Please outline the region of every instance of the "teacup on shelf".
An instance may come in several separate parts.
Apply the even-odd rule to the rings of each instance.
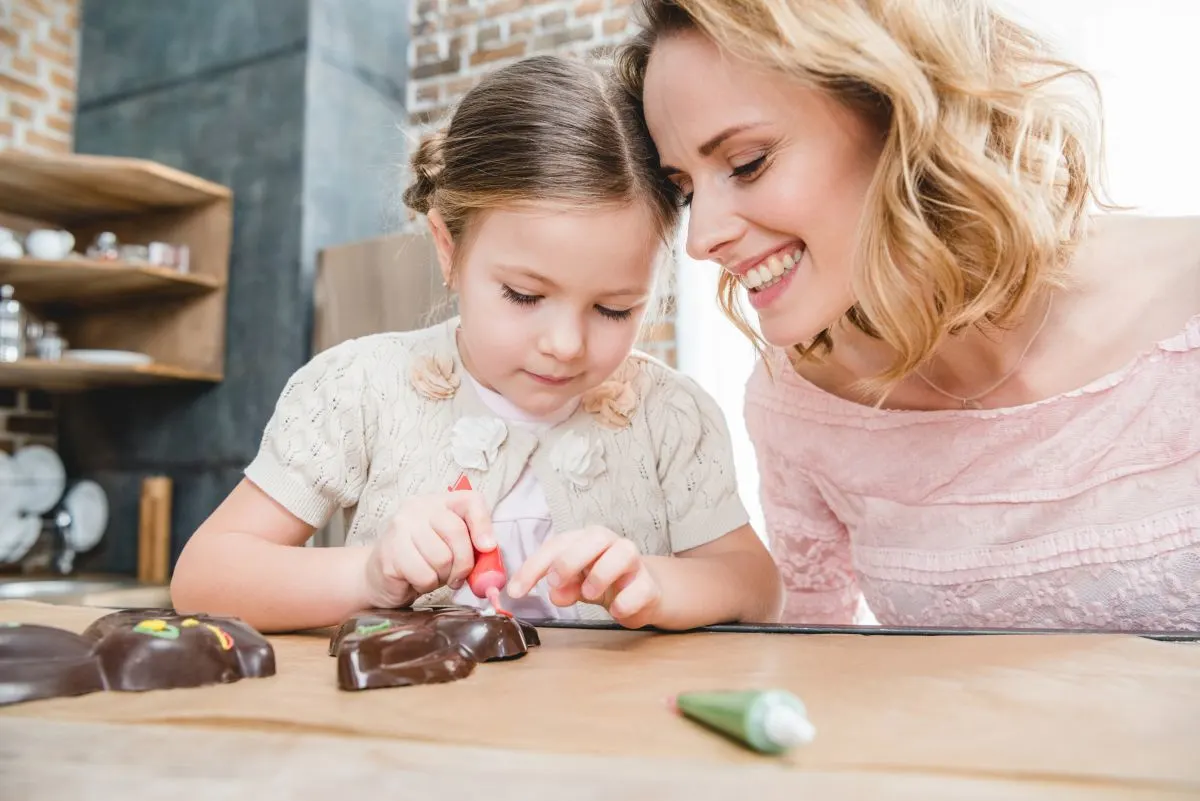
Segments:
[[[10,229],[0,226],[0,258],[19,258],[24,255],[24,249],[15,232]]]
[[[71,253],[75,243],[75,238],[69,231],[58,229],[38,229],[31,232],[26,238],[25,245],[29,255],[37,259],[48,260],[59,260]]]

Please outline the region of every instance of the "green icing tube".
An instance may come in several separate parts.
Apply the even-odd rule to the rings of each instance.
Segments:
[[[675,698],[676,707],[685,716],[731,737],[762,753],[779,754],[795,746],[811,742],[815,736],[815,729],[807,717],[805,706],[794,694],[780,690],[760,691],[726,691],[683,693]]]

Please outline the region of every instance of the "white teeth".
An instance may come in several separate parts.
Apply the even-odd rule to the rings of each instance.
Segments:
[[[798,264],[805,250],[801,248],[787,253],[773,255],[758,265],[749,269],[739,279],[743,286],[751,290],[757,290],[773,284]]]

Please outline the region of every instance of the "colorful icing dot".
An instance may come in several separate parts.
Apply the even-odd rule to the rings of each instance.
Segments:
[[[203,624],[217,637],[222,649],[227,651],[233,648],[234,642],[232,637],[228,633],[214,625],[210,624]]]
[[[160,619],[150,619],[141,621],[134,627],[134,631],[140,633],[165,639],[174,640],[179,638],[179,629],[176,627]]]
[[[391,625],[389,621],[385,620],[379,620],[375,622],[365,622],[358,625],[355,630],[356,635],[363,636],[390,629]]]
[[[199,621],[194,618],[186,618],[180,623],[181,627],[185,628],[189,628],[194,627],[199,625]]]

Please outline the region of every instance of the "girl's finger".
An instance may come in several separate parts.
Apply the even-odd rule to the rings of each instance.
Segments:
[[[641,555],[637,547],[632,541],[623,538],[610,543],[600,556],[589,568],[582,585],[582,594],[585,600],[592,601],[602,598],[605,592],[623,576],[631,575],[639,570],[641,565]]]
[[[451,556],[449,565],[444,573],[439,570],[445,581],[452,589],[458,589],[469,574],[474,564],[474,554],[471,540],[466,523],[453,512],[448,509],[433,515],[430,522],[434,530],[449,550]]]

